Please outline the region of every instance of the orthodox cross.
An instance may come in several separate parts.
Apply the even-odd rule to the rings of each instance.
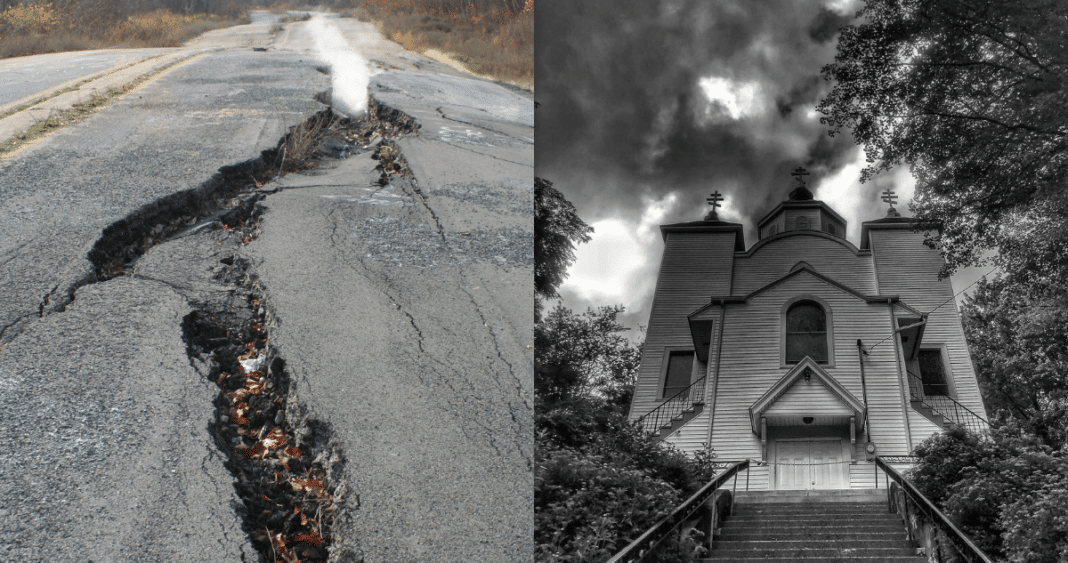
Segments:
[[[704,221],[718,221],[719,219],[716,210],[720,205],[720,202],[725,198],[717,191],[711,194],[709,198],[707,198],[708,204],[712,206],[712,208],[705,217]]]
[[[811,174],[804,168],[799,166],[791,175],[796,178],[800,186],[805,186],[806,183],[803,177]]]
[[[892,190],[888,189],[882,193],[882,201],[887,202],[892,209],[897,201],[897,196]]]
[[[713,213],[720,206],[720,202],[724,200],[723,196],[717,191],[709,195],[711,196],[707,200],[708,204],[713,206]]]

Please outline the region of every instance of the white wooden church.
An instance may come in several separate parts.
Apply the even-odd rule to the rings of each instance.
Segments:
[[[938,251],[923,246],[923,235],[893,208],[893,192],[884,194],[890,208],[886,217],[863,223],[858,244],[846,239],[846,220],[805,188],[800,167],[795,173],[801,184],[756,224],[760,239],[747,246],[741,224],[717,220],[718,193],[708,200],[714,206],[705,220],[660,226],[665,245],[630,416],[686,453],[711,447],[720,461],[755,460],[766,462],[750,469],[750,490],[875,488],[874,456],[908,456],[922,440],[956,423],[976,432],[984,430],[986,416],[949,280],[937,278],[943,262]]]

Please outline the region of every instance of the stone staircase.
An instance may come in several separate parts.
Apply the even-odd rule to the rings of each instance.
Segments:
[[[915,543],[907,539],[907,531],[899,515],[888,512],[886,490],[866,490],[777,491],[738,493],[733,514],[724,524],[721,533],[717,535],[707,562],[771,562],[803,561],[810,562],[921,563],[927,558],[918,554]]]

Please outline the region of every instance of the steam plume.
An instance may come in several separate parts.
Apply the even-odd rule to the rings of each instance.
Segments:
[[[315,16],[308,24],[309,30],[313,36],[318,57],[330,67],[332,86],[331,105],[334,110],[351,118],[356,118],[366,113],[370,70],[368,63],[351,47],[336,27],[327,23],[322,16]]]

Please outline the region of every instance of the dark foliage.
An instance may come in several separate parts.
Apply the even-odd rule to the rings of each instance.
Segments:
[[[641,350],[622,335],[626,329],[615,321],[623,307],[605,307],[577,314],[559,305],[534,327],[537,350],[535,362],[535,561],[602,562],[683,501],[714,475],[710,450],[692,459],[647,435],[626,418]],[[675,551],[668,549],[660,556],[662,561],[679,561]]]
[[[629,405],[640,359],[640,348],[629,341],[623,334],[628,329],[616,321],[617,316],[625,310],[622,306],[604,307],[578,315],[563,306],[557,306],[542,320],[535,325],[535,344],[537,351],[535,362],[535,390],[545,400],[557,400],[595,393],[612,405],[623,406]]]
[[[652,439],[637,426],[628,422],[623,409],[593,397],[577,397],[551,404],[538,404],[536,417],[535,492],[535,560],[540,561],[602,562],[673,509],[714,475],[711,452],[705,452],[695,460]],[[663,560],[671,562],[673,556],[669,553]]]
[[[981,280],[962,306],[962,323],[969,342],[981,389],[988,411],[1010,417],[1052,449],[1061,449],[1068,441],[1068,343],[1068,288],[1060,284],[1024,285],[1013,283],[1014,275],[991,280]]]
[[[1068,4],[1057,0],[989,0],[975,3],[955,0],[867,0],[858,24],[842,28],[835,62],[823,68],[825,78],[836,81],[833,89],[818,107],[833,134],[847,128],[865,148],[870,165],[863,173],[864,180],[901,162],[910,165],[917,182],[912,207],[918,220],[931,228],[928,243],[939,246],[947,260],[945,273],[980,260],[984,250],[995,248],[1000,252],[995,261],[1016,275],[1018,283],[1056,279],[1068,274],[1068,230],[1063,229],[1068,213],[1068,91],[1064,90],[1068,67]]]
[[[574,260],[574,245],[581,242],[589,242],[592,229],[577,216],[574,206],[564,198],[563,194],[554,188],[550,181],[536,177],[534,194],[535,208],[534,228],[535,286],[535,294],[545,299],[556,297],[558,288],[567,276],[566,269]]]
[[[1068,506],[1064,501],[1068,483],[1068,464],[1061,451],[1053,451],[1017,425],[1010,423],[995,429],[991,437],[982,439],[958,429],[934,436],[915,448],[921,462],[910,472],[910,477],[924,495],[937,504],[990,556],[1022,563],[1054,563],[1068,558]]]

